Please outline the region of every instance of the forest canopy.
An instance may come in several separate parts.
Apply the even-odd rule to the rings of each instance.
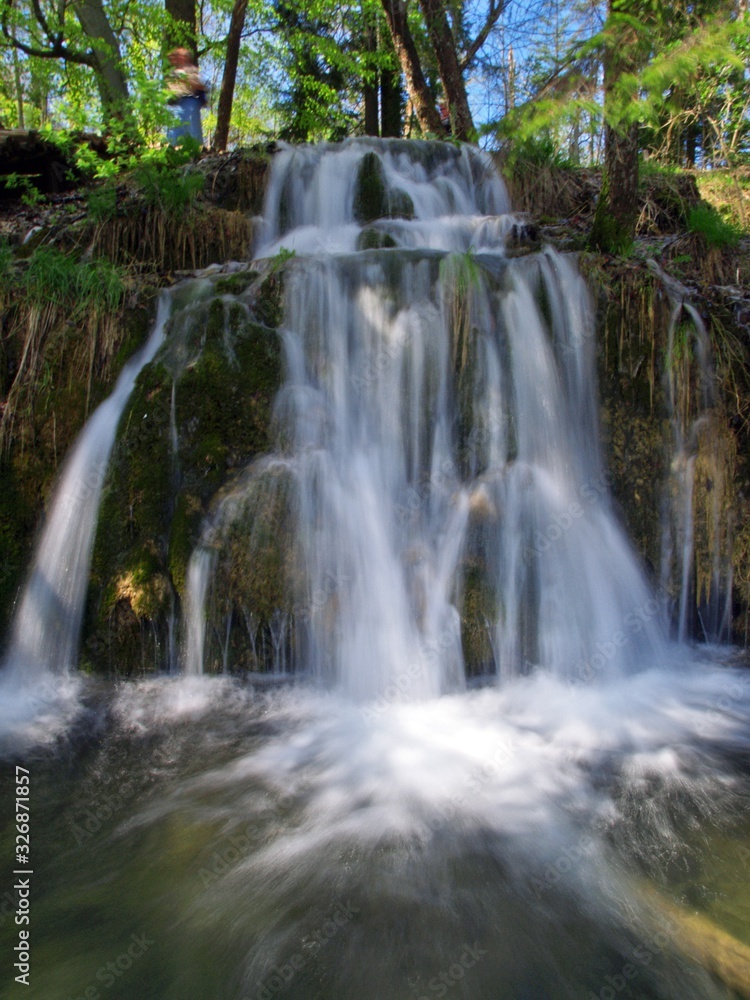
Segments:
[[[275,139],[307,141],[358,135],[450,137],[523,152],[525,156],[582,164],[602,163],[610,143],[628,136],[638,152],[667,165],[708,167],[745,165],[750,155],[750,20],[746,0],[700,0],[694,3],[653,0],[544,0],[356,0],[134,0],[1,0],[0,123],[4,128],[70,130],[108,135],[111,141],[150,148],[162,142],[169,116],[164,85],[166,53],[177,44],[191,48],[211,89],[203,124],[207,144],[220,150]]]

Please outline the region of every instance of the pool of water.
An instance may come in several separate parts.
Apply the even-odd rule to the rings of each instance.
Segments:
[[[652,897],[710,916],[711,921],[750,945],[747,917],[750,674],[715,659],[693,663],[685,652],[676,663],[605,685],[571,686],[542,675],[415,704],[356,703],[297,684],[269,689],[216,678],[153,679],[116,685],[83,683],[64,725],[15,734],[4,745],[3,801],[13,801],[13,764],[27,768],[30,779],[30,987],[13,982],[2,995],[61,1000],[108,998],[223,1000],[418,1000],[435,997],[468,1000],[632,998],[725,998],[732,995]],[[6,965],[18,938],[12,889],[0,901],[0,952]],[[13,861],[15,828],[8,814],[0,845],[4,863]]]

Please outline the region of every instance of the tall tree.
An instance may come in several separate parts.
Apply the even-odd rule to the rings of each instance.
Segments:
[[[67,40],[72,31],[67,15],[68,9],[65,4],[44,6],[41,0],[34,0],[29,17],[25,19],[12,0],[4,0],[0,9],[2,32],[9,44],[22,53],[38,59],[47,59],[87,66],[93,69],[105,119],[122,118],[127,112],[129,94],[118,39],[112,28],[101,0],[73,0],[72,7],[84,35],[72,44]],[[88,47],[82,47],[81,42],[88,43]]]
[[[389,35],[385,61],[380,70],[380,133],[382,137],[399,137],[402,132],[402,97],[401,74],[400,70],[397,66],[397,61]]]
[[[426,82],[418,52],[408,24],[406,0],[381,0],[391,34],[395,50],[403,71],[409,96],[411,100],[422,132],[440,134],[442,130],[440,116],[436,107],[434,98]]]
[[[73,6],[77,17],[85,33],[92,42],[93,67],[97,70],[97,80],[103,107],[109,114],[113,113],[120,117],[125,113],[128,97],[128,90],[119,43],[110,23],[101,0],[74,0]]]
[[[370,62],[368,74],[363,84],[364,118],[364,131],[367,136],[379,136],[380,132],[378,93],[378,80],[379,74],[373,58]],[[377,52],[377,21],[363,8],[362,13],[363,23],[362,44],[365,53],[372,58]]]
[[[165,38],[166,52],[176,47],[183,47],[188,48],[196,65],[198,58],[197,33],[197,17],[196,0],[165,0],[165,11],[167,15]]]
[[[227,41],[227,48],[223,75],[217,111],[217,119],[213,142],[214,148],[223,152],[227,147],[241,41],[247,9],[248,0],[235,0],[233,7]]]
[[[609,0],[609,19],[604,64],[605,138],[605,160],[603,168],[601,193],[598,201],[590,239],[593,246],[601,250],[618,253],[627,250],[634,241],[638,211],[639,159],[638,123],[623,119],[618,106],[617,86],[623,74],[634,74],[639,68],[640,50],[636,28],[631,19],[638,14],[639,0]]]
[[[442,0],[420,0],[420,4],[433,50],[436,58],[449,109],[452,133],[460,140],[467,141],[473,140],[475,131],[466,91],[462,69],[458,58],[455,41]]]

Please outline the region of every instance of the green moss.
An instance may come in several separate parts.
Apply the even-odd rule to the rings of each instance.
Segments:
[[[387,196],[387,210],[386,214],[390,217],[394,218],[413,219],[414,215],[414,206],[413,201],[406,191],[397,188],[389,190]]]
[[[166,364],[153,363],[142,370],[122,419],[104,493],[94,555],[87,627],[87,657],[100,666],[113,659],[112,636],[135,656],[149,636],[156,635],[163,647],[174,597],[185,593],[187,566],[214,498],[227,482],[259,453],[269,450],[270,408],[281,379],[280,343],[276,334],[252,320],[247,305],[218,298],[195,313],[192,299],[184,303],[185,317],[198,319],[186,328],[176,314],[164,355]],[[172,415],[173,391],[177,449],[174,455]],[[253,276],[243,275],[242,287],[246,289]]]
[[[166,548],[172,505],[173,469],[170,440],[171,377],[162,365],[154,363],[145,367],[140,374],[122,419],[103,494],[92,562],[91,584],[87,617],[89,647],[95,660],[97,649],[106,651],[108,657],[113,634],[126,647],[140,635],[139,621],[156,619],[171,601],[171,589],[166,568]]]
[[[494,661],[488,626],[495,622],[497,614],[497,596],[484,571],[478,565],[471,565],[465,568],[462,589],[462,598],[460,607],[461,625],[461,639],[467,675],[474,676],[490,672]]]
[[[12,604],[22,580],[26,564],[30,556],[32,534],[35,522],[35,509],[23,495],[23,490],[19,488],[17,470],[11,466],[5,465],[0,472],[0,623],[3,627],[7,624]]]
[[[216,281],[215,287],[217,294],[230,294],[237,295],[245,291],[258,277],[258,271],[241,271],[221,278]]]
[[[283,287],[283,281],[280,272],[274,271],[268,275],[261,286],[256,300],[253,306],[253,310],[259,321],[267,327],[276,328],[281,324],[283,316],[283,303],[282,299]]]
[[[109,392],[124,363],[142,341],[148,329],[153,309],[153,297],[147,289],[137,307],[118,310],[107,316],[88,315],[74,322],[68,309],[46,309],[42,317],[29,307],[31,302],[19,291],[6,311],[2,354],[13,373],[17,370],[25,345],[31,337],[39,354],[37,366],[15,393],[12,401],[13,427],[0,474],[0,622],[6,623],[31,553],[34,534],[41,514],[48,501],[60,463],[69,452],[88,415]],[[6,382],[4,396],[11,388]]]
[[[381,161],[375,152],[368,152],[362,159],[358,171],[354,201],[354,218],[361,223],[367,223],[389,215],[389,210],[385,179]]]
[[[627,254],[631,249],[633,242],[633,236],[628,227],[620,224],[612,215],[608,213],[600,200],[597,210],[589,239],[589,247],[593,250],[619,255]]]
[[[125,334],[122,342],[114,357],[113,364],[113,376],[117,376],[126,362],[145,342],[153,325],[156,297],[156,289],[152,289],[150,294],[144,295],[144,300],[134,309],[128,312],[125,318]]]
[[[394,248],[397,246],[396,241],[388,234],[373,228],[364,228],[358,236],[356,246],[357,250],[364,250]]]
[[[367,224],[377,219],[386,217],[411,219],[414,215],[413,201],[405,190],[398,188],[388,189],[381,161],[375,152],[369,152],[363,157],[358,170],[354,200],[354,217],[359,223]]]
[[[225,536],[217,572],[219,601],[217,625],[229,615],[244,622],[244,628],[235,630],[231,652],[233,668],[263,670],[270,665],[272,654],[271,631],[280,618],[285,618],[293,630],[295,608],[301,604],[304,591],[301,581],[300,560],[294,525],[294,479],[286,466],[278,465],[262,470],[242,487],[243,495],[237,504],[232,522]]]
[[[168,545],[168,570],[176,592],[182,597],[185,592],[187,577],[187,570],[191,554],[198,543],[203,516],[203,507],[199,498],[183,491],[177,498],[171,523]]]

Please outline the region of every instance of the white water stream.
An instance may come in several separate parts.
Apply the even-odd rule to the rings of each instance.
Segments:
[[[36,714],[40,708],[40,691],[42,687],[48,692],[41,705],[48,709],[65,684],[61,678],[71,679],[77,670],[78,646],[92,550],[102,490],[119,420],[140,371],[153,358],[164,339],[164,328],[170,313],[170,298],[165,293],[159,301],[157,319],[147,342],[126,364],[111,395],[101,404],[86,424],[60,474],[37,546],[27,582],[20,597],[2,670],[4,716]]]
[[[33,999],[64,1000],[83,994],[139,934],[152,942],[118,979],[111,996],[162,999],[422,1000],[434,996],[478,1000],[725,1000],[726,988],[652,915],[639,887],[645,878],[730,920],[749,906],[736,891],[746,814],[750,687],[746,671],[697,657],[665,637],[664,602],[652,593],[613,512],[599,449],[593,323],[587,292],[571,260],[551,252],[508,261],[502,237],[513,225],[499,180],[476,151],[367,142],[279,153],[270,180],[262,257],[292,247],[298,252],[287,268],[283,333],[287,377],[274,407],[279,450],[250,467],[213,513],[189,568],[182,676],[120,685],[102,694],[107,720],[84,714],[85,749],[73,763],[50,756],[34,765],[34,793],[48,815],[35,831],[35,861],[47,879],[36,904]],[[202,677],[215,568],[233,518],[245,517],[264,475],[275,505],[289,489],[305,614],[273,621],[274,668],[314,681],[268,692],[224,678]],[[45,676],[74,662],[78,623],[63,650],[55,622],[59,604],[67,630],[82,596],[47,598],[52,563],[44,534],[36,564],[41,582],[30,627],[18,625],[5,680]],[[389,184],[412,197],[415,218],[377,222],[396,246],[358,253],[352,200],[358,164],[377,151]],[[487,654],[480,691],[471,688],[460,613],[479,579]],[[213,624],[227,666],[231,618]],[[246,608],[243,625],[254,644],[255,608]],[[82,544],[66,534],[64,564]],[[29,654],[40,621],[42,652]],[[65,495],[66,472],[51,518]]]
[[[502,185],[486,156],[468,148],[359,141],[335,147],[289,148],[274,159],[265,212],[266,234],[259,256],[295,249],[287,270],[283,324],[287,379],[276,400],[275,424],[286,469],[294,481],[294,513],[307,594],[335,590],[335,601],[315,605],[296,629],[293,668],[362,701],[397,692],[398,700],[422,699],[463,689],[466,674],[460,616],[467,589],[479,580],[485,597],[486,639],[492,655],[481,669],[506,679],[540,668],[574,683],[636,670],[664,653],[664,609],[654,602],[628,543],[613,515],[599,451],[592,310],[586,289],[572,262],[551,251],[514,261],[506,259],[505,235],[515,226]],[[377,222],[393,247],[357,253],[356,195],[359,171],[376,150],[387,189],[408,194],[415,217]],[[187,632],[202,636],[203,607],[191,596]]]

